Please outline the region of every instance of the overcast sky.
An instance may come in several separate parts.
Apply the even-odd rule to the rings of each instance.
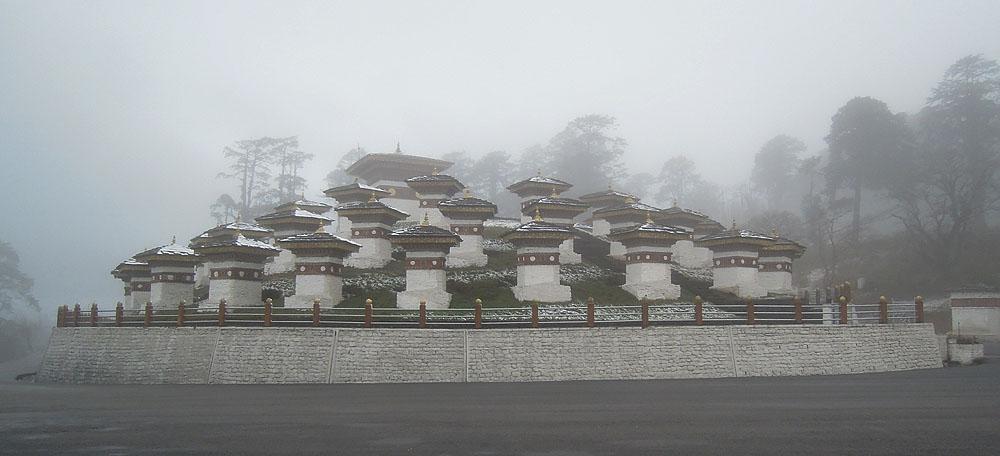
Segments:
[[[657,171],[666,157],[687,153],[707,178],[723,183],[747,179],[754,152],[769,138],[782,132],[805,140],[812,154],[821,149],[832,114],[852,96],[879,97],[895,111],[917,111],[946,68],[960,57],[977,53],[1000,59],[1000,2],[831,1],[827,2],[512,2],[266,2],[176,1],[0,1],[0,235],[21,253],[24,271],[36,278],[36,294],[46,307],[97,300],[105,307],[120,298],[120,284],[107,274],[121,260],[142,249],[168,242],[172,235],[185,240],[213,225],[207,206],[232,183],[214,178],[224,165],[221,149],[237,138],[298,135],[303,149],[317,155],[304,175],[310,180],[309,196],[318,196],[326,173],[346,150],[359,143],[372,151],[390,151],[398,139],[407,153],[435,156],[461,149],[475,155],[499,149],[517,154],[530,145],[545,142],[575,117],[593,112],[615,116],[629,145],[625,159],[631,171]]]

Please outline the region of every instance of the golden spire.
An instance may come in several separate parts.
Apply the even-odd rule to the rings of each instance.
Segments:
[[[777,238],[779,237],[779,233],[776,227],[771,229],[771,236],[775,238]]]
[[[315,231],[315,233],[325,233],[325,225],[320,224]]]
[[[540,213],[540,209],[538,208],[536,208],[534,216],[533,221],[543,221],[543,219]]]
[[[421,225],[424,226],[429,226],[429,218],[427,213],[425,212],[424,216],[421,222]]]
[[[395,153],[402,154],[401,149],[399,141],[397,141],[396,150],[395,148]]]
[[[438,175],[439,173],[437,166],[432,169],[431,175]]]
[[[359,179],[358,177],[354,177],[353,183],[358,183]]]
[[[677,198],[673,198],[673,207],[677,208],[678,207],[679,207],[678,199]]]
[[[171,244],[176,244],[176,235],[173,235],[172,237]]]
[[[542,172],[540,168],[539,168],[535,171],[537,172],[537,176],[540,177],[542,176]]]
[[[553,187],[550,196],[551,198],[555,198],[559,197],[558,189],[555,187]]]
[[[646,224],[653,224],[654,222],[652,218],[651,212],[647,211],[646,214]]]
[[[376,192],[372,192],[368,202],[371,203],[377,202]]]
[[[469,187],[465,187],[464,189],[463,187],[463,195],[465,198],[469,198],[472,197],[471,191],[470,191]]]
[[[235,219],[235,223],[240,223],[241,221],[241,213],[239,212],[237,212]]]
[[[636,201],[633,196],[629,195],[624,199],[625,204],[635,204],[636,202]]]

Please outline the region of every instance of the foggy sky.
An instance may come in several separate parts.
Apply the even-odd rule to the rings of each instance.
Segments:
[[[806,141],[812,155],[822,149],[832,114],[852,96],[881,98],[895,111],[916,112],[947,67],[962,56],[979,53],[1000,59],[1000,2],[775,2],[722,3],[694,2],[378,2],[84,2],[0,1],[0,235],[21,253],[23,270],[36,279],[35,293],[47,311],[58,305],[96,301],[107,307],[120,298],[120,283],[107,274],[118,262],[141,249],[191,237],[214,225],[207,208],[221,192],[234,192],[235,184],[214,177],[223,167],[222,148],[236,139],[298,135],[303,150],[317,155],[306,171],[310,197],[319,197],[325,175],[345,151],[358,144],[377,152],[389,152],[399,140],[405,152],[435,156],[460,149],[476,155],[499,149],[518,155],[525,147],[545,142],[575,117],[596,112],[615,116],[629,145],[625,159],[630,171],[657,171],[668,156],[687,153],[706,177],[723,184],[747,179],[755,151],[774,134],[786,133]]]

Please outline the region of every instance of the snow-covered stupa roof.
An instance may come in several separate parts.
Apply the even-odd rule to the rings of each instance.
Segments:
[[[769,236],[746,229],[734,228],[717,233],[709,235],[695,241],[696,245],[707,248],[726,246],[746,246],[765,247],[775,244],[775,239]]]

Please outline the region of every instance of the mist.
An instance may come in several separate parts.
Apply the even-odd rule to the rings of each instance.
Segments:
[[[298,135],[302,150],[316,155],[302,174],[308,181],[307,197],[320,198],[324,177],[346,151],[360,144],[371,152],[389,152],[399,142],[406,153],[434,156],[462,150],[475,157],[497,149],[517,154],[552,137],[576,117],[596,113],[617,118],[617,135],[629,141],[623,159],[629,172],[656,172],[670,155],[688,155],[705,178],[722,184],[747,180],[760,145],[780,133],[802,139],[811,155],[823,150],[832,115],[852,96],[876,96],[896,112],[916,112],[948,66],[966,54],[1000,57],[1000,5],[996,2],[831,2],[813,5],[799,3],[609,2],[382,2],[378,3],[246,2],[5,2],[0,2],[0,184],[0,237],[19,251],[23,271],[35,280],[34,292],[46,313],[63,304],[98,302],[105,306],[120,298],[121,286],[108,273],[119,261],[144,248],[187,239],[214,225],[208,207],[220,193],[234,191],[235,183],[215,177],[225,166],[222,148],[238,139]]]

